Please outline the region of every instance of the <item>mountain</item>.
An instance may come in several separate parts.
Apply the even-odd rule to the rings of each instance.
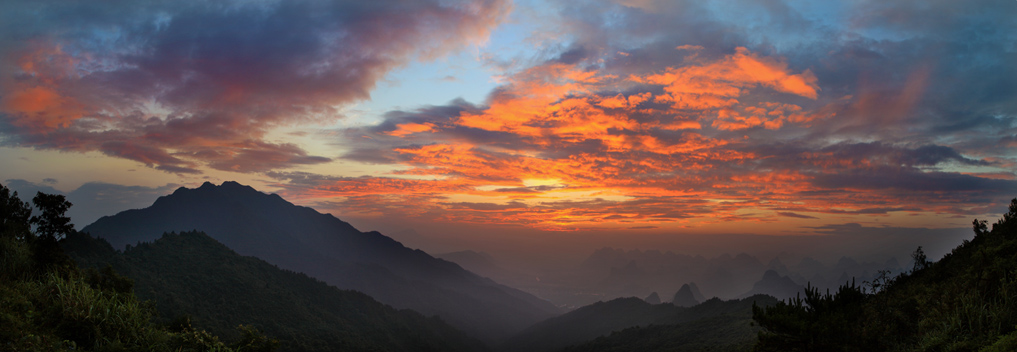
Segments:
[[[644,298],[644,301],[650,304],[660,304],[661,302],[660,298],[657,292],[652,292],[648,297]]]
[[[810,257],[803,257],[799,263],[790,269],[791,269],[800,273],[804,276],[810,277],[814,276],[823,271],[827,269],[822,263]]]
[[[281,269],[260,259],[239,254],[200,232],[185,232],[180,234],[168,233],[150,243],[142,243],[123,252],[116,251],[106,241],[83,234],[70,235],[63,243],[64,250],[83,267],[102,268],[108,266],[133,280],[135,293],[140,299],[153,301],[163,323],[189,315],[194,325],[226,338],[236,338],[235,326],[249,323],[279,341],[282,351],[329,351],[339,349],[354,351],[476,351],[485,349],[483,344],[436,318],[429,318],[410,310],[398,310],[383,304],[360,292],[338,289],[299,273]]]
[[[465,269],[483,276],[491,278],[500,276],[504,270],[497,265],[494,260],[489,254],[470,250],[460,251],[435,255],[435,257],[444,260],[455,263]]]
[[[775,271],[779,274],[786,275],[790,273],[788,269],[778,257],[774,257],[767,265],[767,269]]]
[[[751,290],[744,294],[742,297],[747,297],[759,294],[766,294],[782,300],[798,296],[800,293],[804,292],[805,287],[796,283],[790,278],[786,276],[782,276],[774,270],[767,270],[764,274],[760,281],[756,282]]]
[[[729,305],[741,308],[724,313],[713,315],[704,314],[705,317],[677,324],[655,324],[627,328],[592,340],[563,349],[562,352],[657,351],[748,351],[756,341],[760,329],[751,323],[751,307],[752,303],[765,304],[772,304],[776,301],[771,297],[757,296],[758,300],[746,300],[724,302],[717,300],[706,301],[701,307],[709,309],[711,304],[722,305]]]
[[[607,336],[602,336],[590,341],[564,348],[560,352],[610,352],[633,351],[696,351],[739,352],[750,351],[754,343],[758,328],[751,326],[750,319],[732,319],[728,317],[700,319],[690,323],[667,325],[652,325],[644,327],[633,327],[614,332]]]
[[[610,332],[633,326],[642,325],[664,318],[674,312],[664,305],[659,308],[635,297],[621,298],[606,302],[600,302],[585,306],[563,315],[540,322],[528,328],[508,341],[507,350],[512,351],[550,351],[592,339]]]
[[[673,298],[671,302],[674,306],[681,307],[691,307],[699,304],[699,301],[695,298],[693,293],[689,284],[685,284],[677,291]]]
[[[686,285],[688,285],[694,299],[699,302],[703,302],[707,300],[706,299],[700,291],[698,287],[695,282],[690,282]]]
[[[653,305],[634,297],[620,298],[606,302],[598,302],[536,324],[510,339],[504,349],[510,351],[547,351],[558,350],[571,345],[579,345],[569,350],[586,350],[585,345],[595,342],[615,332],[625,332],[638,327],[650,329],[666,326],[664,332],[653,332],[654,336],[662,335],[680,338],[666,343],[673,345],[667,349],[650,349],[638,348],[635,340],[624,338],[627,342],[604,350],[629,351],[677,350],[693,346],[726,346],[733,344],[740,346],[751,345],[758,331],[751,323],[752,307],[754,303],[760,306],[769,306],[776,303],[776,299],[768,296],[755,296],[741,300],[724,301],[714,298],[690,308],[667,305]],[[712,330],[697,328],[703,326],[718,327]]]
[[[256,257],[285,269],[303,273],[340,288],[361,291],[384,303],[400,309],[412,309],[427,315],[437,315],[452,325],[486,340],[499,339],[560,312],[549,302],[474,274],[453,263],[435,258],[422,251],[410,249],[378,232],[362,232],[329,214],[322,214],[310,208],[297,206],[274,194],[269,195],[235,182],[224,182],[220,187],[207,182],[197,189],[180,188],[170,195],[159,197],[151,207],[126,211],[100,219],[81,230],[107,241],[117,249],[139,242],[150,242],[167,232],[199,230],[242,255]]]
[[[625,250],[610,248],[602,248],[595,251],[584,260],[577,271],[578,276],[594,283],[583,287],[583,292],[596,292],[599,300],[622,297],[635,296],[643,297],[652,292],[676,292],[683,283],[696,282],[707,297],[735,297],[751,289],[751,285],[767,270],[768,266],[749,254],[739,253],[735,255],[725,254],[712,258],[652,250]]]

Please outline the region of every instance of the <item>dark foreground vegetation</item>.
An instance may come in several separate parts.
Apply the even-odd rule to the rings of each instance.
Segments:
[[[986,221],[973,220],[974,238],[963,243],[937,262],[929,262],[920,248],[914,253],[915,264],[911,272],[892,277],[884,276],[872,282],[860,284],[846,284],[834,293],[822,293],[812,287],[803,297],[764,308],[754,307],[754,320],[765,329],[760,334],[755,351],[1017,351],[1017,199],[1013,199],[1007,213],[989,229]]]
[[[235,339],[224,341],[206,331],[193,329],[186,321],[172,326],[152,324],[153,309],[148,304],[137,299],[133,294],[132,281],[109,270],[79,269],[62,250],[58,241],[74,230],[64,213],[72,205],[61,196],[40,193],[32,200],[40,215],[31,217],[31,207],[0,184],[0,351],[46,351],[69,350],[102,351],[272,351],[277,343],[249,326],[240,326]]]

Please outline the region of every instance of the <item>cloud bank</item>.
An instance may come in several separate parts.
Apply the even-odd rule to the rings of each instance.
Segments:
[[[1017,92],[1017,70],[1007,62],[1017,61],[1017,20],[1000,14],[997,1],[958,6],[949,2],[839,3],[812,5],[777,1],[720,3],[644,1],[584,4],[558,3],[553,18],[558,45],[508,67],[505,82],[481,103],[458,101],[406,111],[391,111],[378,125],[344,130],[336,144],[347,150],[342,159],[397,167],[390,175],[340,179],[289,174],[273,174],[294,196],[329,197],[328,206],[353,214],[391,214],[411,207],[406,216],[480,224],[521,224],[546,230],[615,229],[667,224],[671,227],[733,222],[764,223],[791,220],[933,214],[941,218],[961,218],[994,212],[1016,193],[1014,136],[1017,132],[1017,106],[1009,93]],[[379,185],[403,182],[393,189]],[[367,195],[361,189],[382,190]]]
[[[510,9],[510,4],[496,0],[470,1],[388,1],[379,3],[322,1],[123,1],[101,2],[59,1],[9,1],[0,6],[0,53],[0,131],[5,145],[78,152],[99,151],[110,156],[133,160],[170,173],[199,173],[205,168],[243,172],[261,172],[294,166],[327,163],[331,157],[311,155],[294,143],[267,140],[266,134],[274,128],[295,124],[329,122],[341,117],[336,107],[368,98],[376,83],[391,70],[412,60],[427,60],[484,40]]]

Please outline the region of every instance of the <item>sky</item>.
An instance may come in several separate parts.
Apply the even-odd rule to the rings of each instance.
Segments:
[[[478,243],[513,244],[521,248],[553,240],[558,246],[665,242],[681,235],[829,236],[833,233],[940,233],[945,229],[969,229],[973,218],[995,220],[1017,191],[1017,1],[664,1],[642,0],[588,1],[431,0],[357,1],[11,1],[0,3],[0,182],[25,195],[39,190],[68,195],[79,228],[101,216],[145,206],[176,188],[234,180],[334,215],[365,230],[379,229],[400,239],[454,237]]]

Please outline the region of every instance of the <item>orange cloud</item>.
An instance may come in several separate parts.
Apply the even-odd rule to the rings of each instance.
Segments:
[[[786,63],[771,59],[758,57],[744,48],[738,48],[735,54],[728,56],[721,60],[706,65],[671,68],[662,73],[649,75],[645,77],[633,76],[629,78],[637,82],[662,85],[667,94],[656,96],[655,101],[672,104],[672,108],[698,110],[728,107],[739,103],[738,98],[746,93],[746,89],[758,86],[768,87],[777,91],[801,96],[812,99],[817,99],[819,90],[816,77],[808,70],[798,74],[790,73]]]
[[[435,125],[431,124],[406,123],[397,125],[397,129],[386,133],[386,134],[397,137],[403,137],[412,134],[416,133],[434,131],[434,126]]]
[[[57,45],[39,42],[32,45],[29,50],[17,57],[16,64],[21,70],[22,78],[4,81],[2,85],[7,92],[0,102],[0,111],[10,116],[12,125],[27,129],[35,133],[43,133],[68,126],[74,121],[89,113],[89,107],[75,98],[59,92],[61,86],[73,72],[77,60],[65,53]]]
[[[436,185],[448,186],[440,204],[429,204],[429,214],[439,214],[448,221],[479,223],[521,223],[544,229],[574,229],[580,223],[585,228],[635,222],[670,222],[698,217],[713,211],[699,207],[676,214],[662,205],[675,200],[659,200],[644,206],[640,199],[666,196],[681,199],[695,193],[698,198],[710,196],[690,189],[748,189],[777,179],[722,178],[712,175],[720,163],[733,166],[757,158],[757,154],[737,149],[741,142],[721,139],[699,132],[703,127],[701,120],[713,120],[712,126],[723,131],[761,126],[773,130],[789,123],[810,122],[799,105],[763,101],[747,107],[737,101],[758,86],[815,99],[819,88],[810,72],[794,74],[780,61],[762,58],[743,49],[716,61],[669,69],[663,73],[620,80],[616,77],[562,63],[551,63],[530,68],[508,78],[510,82],[490,98],[490,105],[481,110],[468,109],[447,121],[452,126],[504,133],[521,139],[515,145],[489,145],[483,140],[468,142],[436,139],[433,144],[395,147],[401,163],[411,168],[393,172],[394,176],[436,177],[430,182],[390,179],[403,194],[433,194]],[[385,134],[400,137],[411,135],[426,140],[427,134],[438,135],[433,123],[405,122]],[[539,188],[525,187],[526,179],[559,180],[560,186]],[[367,196],[358,190],[326,186],[342,197]],[[640,92],[600,94],[624,87],[631,89],[633,82],[645,84]],[[742,200],[743,204],[716,207],[729,210],[759,205]],[[648,85],[665,85],[663,94],[654,94]],[[374,186],[380,194],[390,193],[390,187]],[[660,101],[671,102],[671,109],[660,110]],[[456,197],[472,197],[472,202],[455,202]],[[563,154],[547,153],[551,150],[576,150]],[[386,203],[396,198],[374,198]]]
[[[415,201],[411,213],[423,220],[530,227],[547,230],[622,229],[636,224],[663,228],[733,222],[775,222],[794,214],[800,219],[816,219],[808,214],[888,216],[895,212],[914,212],[921,199],[906,200],[906,190],[889,192],[885,189],[909,187],[874,179],[841,188],[831,187],[845,171],[871,170],[880,173],[890,165],[934,164],[947,159],[978,164],[952,151],[939,148],[910,151],[878,145],[850,146],[826,150],[752,139],[759,135],[772,134],[792,126],[805,129],[842,111],[851,97],[820,102],[818,81],[810,71],[794,72],[782,60],[763,57],[740,47],[735,53],[712,60],[699,57],[686,58],[687,65],[620,79],[592,67],[554,62],[529,68],[507,78],[508,83],[490,95],[488,106],[457,105],[452,116],[435,117],[433,112],[391,118],[396,130],[378,133],[400,137],[413,135],[413,145],[397,140],[380,159],[407,167],[383,177],[394,186],[372,184],[363,188],[340,188],[324,183],[343,207],[380,215]],[[538,187],[526,180],[553,180]],[[945,207],[926,207],[935,211],[958,212]],[[362,203],[368,198],[377,205]]]
[[[43,132],[69,126],[73,121],[79,119],[87,113],[85,105],[72,98],[61,95],[53,89],[45,87],[31,87],[16,91],[4,98],[1,106],[3,111],[13,117],[11,123],[16,126],[26,128],[38,132]]]

